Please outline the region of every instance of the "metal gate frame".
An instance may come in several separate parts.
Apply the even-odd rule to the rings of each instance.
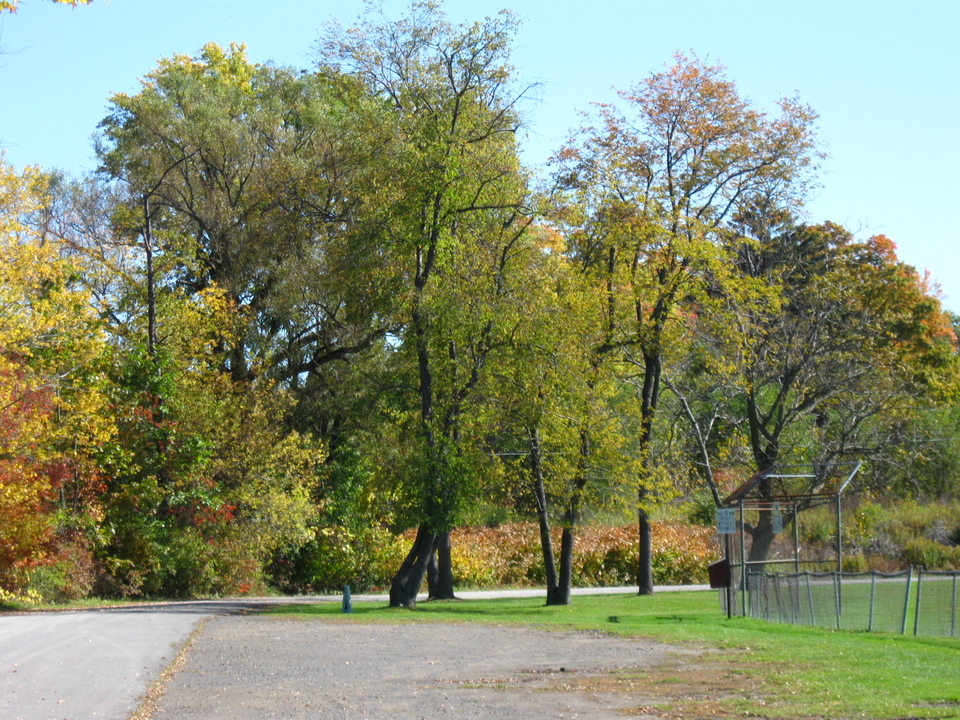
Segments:
[[[736,509],[736,528],[739,535],[739,557],[731,557],[735,554],[729,534],[724,539],[724,555],[731,568],[739,568],[739,585],[741,612],[747,616],[747,593],[746,580],[751,567],[779,564],[793,564],[795,572],[800,573],[800,565],[815,563],[823,564],[823,560],[802,559],[800,550],[798,518],[799,512],[835,502],[835,516],[836,570],[841,573],[843,552],[841,518],[843,493],[861,469],[863,462],[859,462],[794,465],[775,465],[768,469],[757,473],[730,494],[722,503],[721,507]],[[772,511],[776,507],[790,507],[793,518],[793,556],[785,559],[751,561],[747,559],[744,510]],[[727,591],[727,613],[732,613],[734,582]]]

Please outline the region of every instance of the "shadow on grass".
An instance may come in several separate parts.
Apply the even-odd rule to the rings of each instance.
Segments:
[[[343,614],[340,603],[330,602],[307,605],[278,606],[267,610],[269,614],[295,617],[400,622],[432,621],[479,622],[547,626],[635,635],[654,634],[672,626],[700,626],[713,628],[727,620],[720,611],[714,593],[699,593],[683,592],[646,596],[630,595],[576,596],[569,605],[546,605],[543,598],[513,598],[478,600],[439,600],[420,602],[414,610],[389,607],[380,603],[354,602],[352,614]]]

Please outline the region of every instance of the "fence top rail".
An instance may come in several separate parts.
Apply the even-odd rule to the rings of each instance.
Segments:
[[[821,560],[805,559],[794,557],[783,558],[779,557],[765,560],[744,560],[742,564],[748,567],[755,566],[780,565],[822,565],[836,565],[836,560]],[[835,571],[825,570],[826,574]],[[758,572],[752,570],[749,572]]]
[[[960,577],[960,571],[947,571],[927,570],[922,567],[919,567],[917,572],[925,577],[929,576],[944,577]]]
[[[837,571],[823,572],[804,571],[797,573],[771,573],[750,571],[747,575],[781,579],[787,579],[805,577],[820,579],[833,578],[837,577],[854,579],[858,578],[865,579],[874,577],[884,579],[906,578],[910,574],[910,570],[891,573],[877,571],[855,572],[841,572]],[[960,575],[960,573],[953,573],[947,572],[937,574],[948,575]]]

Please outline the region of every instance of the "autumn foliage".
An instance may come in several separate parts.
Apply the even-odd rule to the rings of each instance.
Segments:
[[[519,142],[529,88],[518,85],[509,56],[518,21],[509,13],[468,26],[449,23],[434,2],[417,2],[395,23],[373,2],[355,30],[330,25],[309,71],[251,63],[241,43],[161,59],[134,93],[113,95],[97,135],[98,173],[78,181],[0,161],[0,600],[63,600],[78,596],[161,597],[388,588],[397,604],[412,606],[424,575],[441,598],[457,587],[548,586],[548,602],[568,602],[570,586],[679,584],[705,581],[707,565],[720,555],[712,528],[684,524],[690,505],[708,522],[726,487],[717,478],[745,478],[774,463],[865,460],[857,489],[927,501],[960,496],[960,359],[956,327],[929,278],[900,261],[889,237],[858,238],[835,223],[804,224],[803,206],[820,161],[813,110],[795,98],[782,98],[770,113],[742,97],[723,67],[683,54],[595,111],[559,150],[539,190],[522,164]],[[954,533],[899,545],[932,562]]]
[[[84,291],[71,282],[72,267],[32,228],[31,221],[40,210],[46,179],[34,168],[16,174],[0,156],[0,590],[17,593],[30,585],[34,571],[55,564],[78,547],[65,509],[95,516],[99,486],[98,473],[86,451],[109,436],[109,419],[95,416],[100,407],[97,388],[81,381],[100,351],[100,337]]]
[[[406,547],[413,539],[414,530],[398,536],[381,529],[352,530],[342,527],[330,527],[321,531],[299,558],[291,555],[275,560],[274,572],[286,590],[293,592],[338,592],[348,583],[354,591],[383,591],[388,587],[390,578]],[[530,522],[510,522],[493,527],[458,528],[452,532],[452,560],[455,582],[458,588],[543,587],[545,578],[538,526]],[[578,533],[574,559],[575,586],[580,587],[614,587],[635,585],[638,565],[637,532],[636,526],[609,527],[586,524]],[[653,524],[658,542],[654,557],[654,580],[659,585],[707,583],[707,565],[717,559],[720,550],[713,529],[701,526],[659,522]]]
[[[462,528],[453,533],[453,564],[455,577],[461,586],[492,587],[507,585],[540,587],[545,581],[538,528],[532,523],[508,523],[495,528]],[[635,525],[612,527],[585,525],[578,532],[574,554],[574,585],[580,587],[629,586],[637,582],[638,561],[637,530]],[[719,549],[713,529],[698,526],[654,522],[654,531],[657,541],[653,561],[654,582],[659,585],[702,583],[707,581],[707,565],[718,558]]]
[[[52,407],[49,391],[28,387],[23,368],[7,361],[7,367],[0,371],[0,442],[5,451],[0,458],[0,587],[8,589],[17,587],[24,578],[24,572],[31,566],[44,560],[53,538],[50,516],[55,487],[48,467],[36,458],[37,438],[42,436],[43,426],[48,422]]]

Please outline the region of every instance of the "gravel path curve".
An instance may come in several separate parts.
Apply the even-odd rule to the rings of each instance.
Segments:
[[[482,720],[538,720],[548,718],[588,718],[599,720],[622,718],[625,711],[635,718],[643,699],[610,693],[586,695],[567,686],[565,680],[617,669],[651,667],[662,663],[679,651],[675,648],[647,641],[612,637],[594,633],[555,632],[532,629],[449,623],[363,624],[346,620],[304,620],[254,615],[231,615],[209,618],[195,638],[181,669],[172,676],[151,717],[157,720],[223,720],[388,718]]]

